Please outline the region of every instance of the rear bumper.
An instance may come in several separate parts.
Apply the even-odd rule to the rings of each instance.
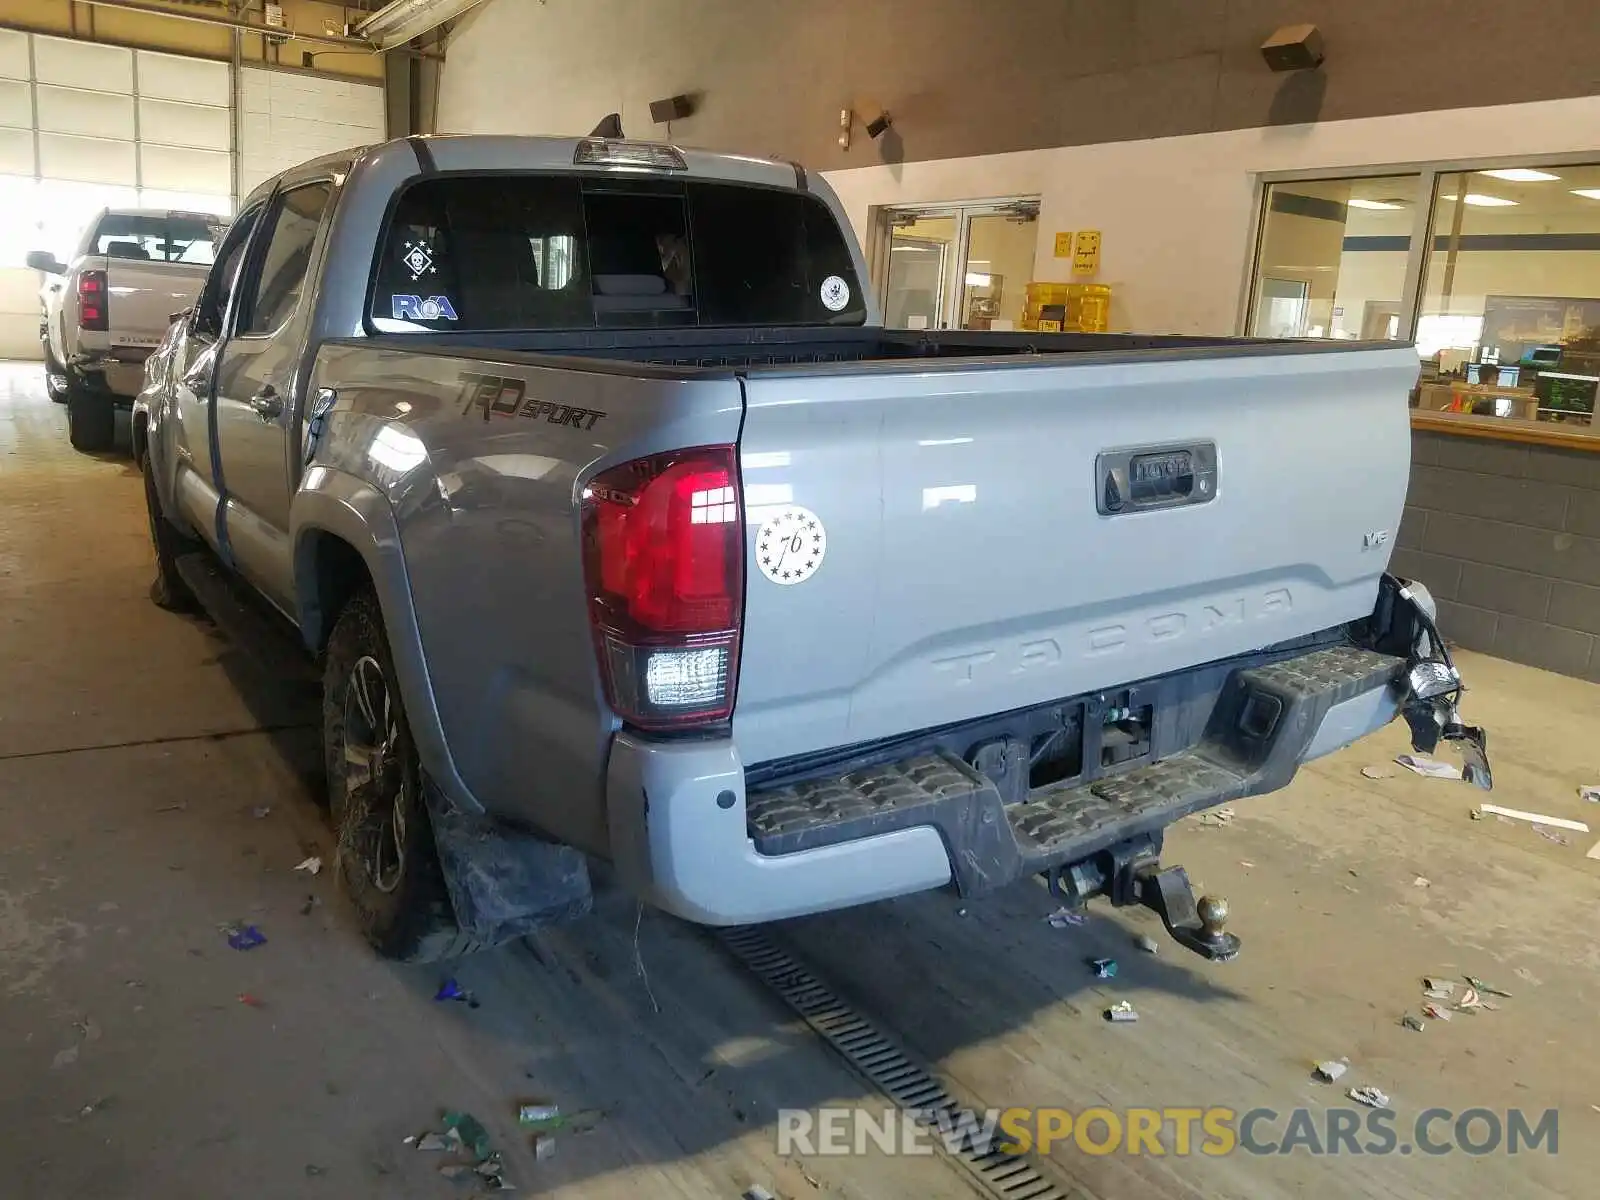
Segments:
[[[982,893],[1022,877],[1086,860],[1133,837],[1155,833],[1188,813],[1286,786],[1301,763],[1336,750],[1388,724],[1399,712],[1406,659],[1337,645],[1252,666],[1211,668],[1226,674],[1202,740],[1183,753],[1094,780],[1034,789],[1022,804],[1004,805],[996,785],[947,750],[926,752],[829,777],[747,793],[743,768],[731,740],[657,743],[626,733],[614,745],[608,779],[608,810],[614,857],[622,879],[647,900],[686,919],[713,925],[755,923],[851,906],[954,883],[963,895]]]
[[[87,385],[96,390],[111,394],[116,401],[127,407],[143,388],[145,362],[151,351],[142,347],[129,347],[101,352],[87,352],[74,358],[72,365]]]

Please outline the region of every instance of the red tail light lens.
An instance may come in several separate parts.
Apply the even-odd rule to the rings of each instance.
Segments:
[[[677,728],[726,720],[731,716],[735,692],[743,598],[744,519],[733,446],[712,446],[672,452],[632,461],[598,474],[584,491],[582,512],[585,567],[591,615],[608,700],[623,719],[642,728]]]
[[[79,312],[78,317],[80,328],[92,331],[108,331],[108,293],[106,273],[98,270],[89,270],[79,273],[77,286]]]

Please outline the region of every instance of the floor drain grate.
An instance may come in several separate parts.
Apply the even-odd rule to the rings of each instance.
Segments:
[[[1003,1200],[1091,1200],[1082,1190],[1064,1191],[1039,1172],[1030,1156],[1007,1154],[982,1143],[982,1117],[958,1104],[935,1078],[792,957],[777,947],[762,928],[742,925],[717,931],[724,946],[780,997],[861,1076],[914,1118],[938,1131],[968,1131],[964,1138],[938,1136],[934,1143],[949,1151],[988,1193]]]

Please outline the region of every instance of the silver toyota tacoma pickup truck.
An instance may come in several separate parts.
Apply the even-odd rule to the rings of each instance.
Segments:
[[[322,689],[328,781],[340,872],[374,946],[401,959],[448,956],[587,911],[591,862],[661,909],[710,926],[762,922],[945,887],[970,896],[1039,875],[1063,903],[1148,904],[1185,946],[1220,960],[1237,951],[1221,902],[1195,897],[1182,868],[1160,863],[1163,829],[1189,813],[1286,786],[1300,766],[1404,716],[1420,749],[1457,745],[1468,781],[1490,786],[1482,732],[1458,717],[1460,685],[1424,590],[1385,573],[1409,478],[1408,392],[1418,366],[1408,346],[1205,338],[884,330],[839,203],[822,180],[791,164],[615,140],[482,137],[407,139],[309,162],[257,188],[226,233],[199,299],[152,355],[134,420],[164,605],[200,604],[243,637],[290,638]]]

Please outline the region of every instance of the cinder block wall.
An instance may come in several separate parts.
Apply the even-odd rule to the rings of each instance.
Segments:
[[[1441,631],[1452,641],[1502,658],[1600,682],[1600,454],[1417,431],[1413,435],[1413,462],[1408,499],[1392,562],[1395,573],[1422,581],[1439,601]]]

